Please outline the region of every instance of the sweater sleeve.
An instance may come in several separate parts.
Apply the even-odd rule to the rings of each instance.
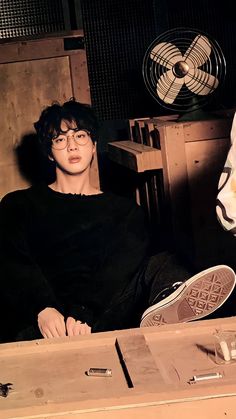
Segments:
[[[236,113],[234,116],[231,132],[231,146],[229,151],[227,157],[222,173],[220,177],[218,188],[218,194],[217,198],[216,207],[217,217],[219,221],[224,229],[230,231],[234,235],[236,235]]]
[[[25,325],[35,324],[39,312],[46,307],[53,307],[61,311],[62,307],[56,298],[51,288],[33,257],[30,251],[27,236],[27,224],[30,218],[30,212],[25,203],[25,195],[22,190],[8,194],[4,197],[0,204],[0,249],[1,289],[1,303],[5,310],[8,314],[7,318],[9,325],[17,323],[19,329],[21,323]]]

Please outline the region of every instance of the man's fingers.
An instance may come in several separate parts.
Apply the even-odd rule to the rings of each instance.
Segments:
[[[73,336],[74,334],[73,329],[76,322],[74,318],[72,317],[68,317],[66,321],[66,325],[67,333],[68,336]]]
[[[91,328],[86,324],[88,323],[82,323],[79,321],[77,321],[74,327],[74,334],[77,335],[83,335],[91,333]]]
[[[53,308],[49,307],[47,307],[38,314],[38,324],[40,331],[44,338],[50,338],[57,337],[66,336],[66,329],[65,325],[64,318],[61,313],[57,310]]]
[[[48,329],[44,329],[46,330],[42,330],[41,332],[43,336],[43,337],[47,339],[48,338],[53,338],[54,337],[50,330]]]
[[[81,321],[76,321],[75,325],[74,326],[73,331],[75,336],[81,334],[81,328],[83,327],[83,323],[82,325]]]
[[[63,336],[59,334],[57,327],[57,325],[53,325],[52,329],[51,327],[49,331],[51,333],[53,337],[58,337]]]
[[[61,337],[66,336],[66,328],[65,324],[64,319],[60,319],[60,320],[56,322],[55,326],[55,330],[58,335],[58,337]]]
[[[91,333],[91,327],[86,324],[88,323],[83,323],[79,320],[76,321],[73,317],[68,317],[66,321],[66,325],[67,333],[68,336],[72,336],[83,335]]]
[[[41,332],[43,336],[48,338],[57,337],[61,337],[66,336],[65,330],[65,326],[63,325],[61,321],[56,320],[55,322],[51,321],[47,324],[41,326],[40,329]]]
[[[81,325],[82,326],[81,329],[81,334],[83,335],[92,333],[91,332],[91,327],[89,327],[86,323]]]

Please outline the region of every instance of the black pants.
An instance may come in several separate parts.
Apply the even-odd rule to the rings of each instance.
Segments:
[[[176,256],[167,252],[163,252],[149,258],[122,295],[117,299],[112,301],[108,309],[100,316],[98,320],[92,328],[92,332],[99,332],[104,331],[130,328],[139,326],[141,317],[143,313],[152,303],[155,298],[162,290],[178,281],[184,282],[193,275],[191,269],[183,266],[180,260],[178,260]]]
[[[107,331],[130,328],[139,326],[141,317],[144,311],[151,305],[157,294],[167,287],[178,281],[185,281],[194,274],[189,269],[184,267],[180,260],[174,255],[167,252],[163,252],[149,258],[136,275],[122,294],[110,303],[110,305],[99,317],[97,321],[92,327],[92,332],[98,332]],[[30,327],[20,332],[17,336],[15,340],[29,340],[42,338],[38,327]]]

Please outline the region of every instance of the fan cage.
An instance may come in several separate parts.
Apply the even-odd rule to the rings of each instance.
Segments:
[[[212,75],[218,79],[220,85],[222,86],[225,79],[226,71],[226,63],[224,55],[221,48],[215,39],[203,32],[198,30],[187,28],[174,28],[176,29],[166,31],[155,39],[149,46],[144,57],[142,71],[145,84],[149,92],[158,103],[168,109],[183,112],[200,108],[213,99],[217,90],[214,86],[207,96],[202,96],[192,92],[184,83],[179,92],[178,83],[172,85],[169,94],[176,98],[172,104],[165,103],[158,95],[157,90],[157,85],[158,81],[163,74],[167,72],[167,67],[165,66],[170,58],[173,58],[173,51],[178,48],[183,56],[197,36],[202,35],[207,38],[211,46],[210,58],[206,57],[206,51],[200,45],[197,50],[197,56],[194,57],[197,63],[199,57],[206,58],[204,64],[198,67],[206,73]],[[165,52],[166,58],[161,64],[155,61],[155,54],[151,53],[155,46],[164,43],[163,48],[163,52]],[[207,82],[207,80],[203,80],[202,85]]]

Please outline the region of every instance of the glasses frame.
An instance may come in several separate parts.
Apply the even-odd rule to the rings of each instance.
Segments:
[[[86,129],[71,128],[65,132],[61,132],[56,136],[55,136],[50,140],[52,149],[57,150],[63,150],[68,147],[68,142],[70,137],[72,137],[76,145],[81,146],[86,146],[91,138],[91,132]],[[57,140],[56,139],[61,136],[67,137],[66,138],[66,143],[62,148],[55,146],[53,140]],[[75,134],[79,132],[83,132],[87,134],[87,137],[85,142],[81,144],[79,141],[79,139],[75,138]],[[67,134],[68,131],[72,131],[75,132],[71,135],[70,136],[68,135]]]

